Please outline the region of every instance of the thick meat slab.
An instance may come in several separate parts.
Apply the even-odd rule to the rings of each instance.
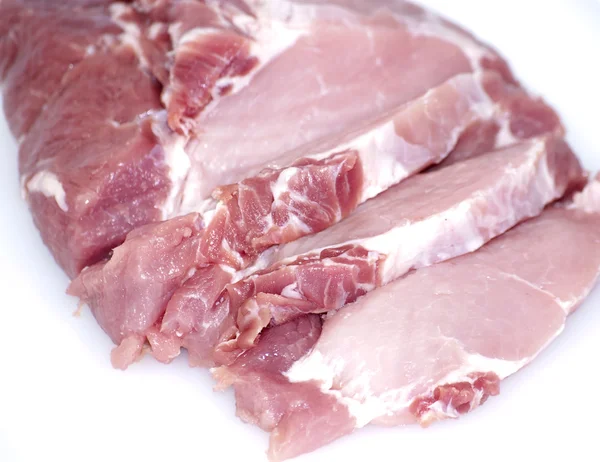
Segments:
[[[140,225],[163,218],[160,205],[169,201],[174,177],[171,159],[178,142],[168,129],[160,100],[161,87],[145,66],[146,61],[129,35],[113,18],[115,5],[110,2],[92,1],[47,2],[31,0],[9,0],[0,4],[0,64],[5,106],[12,131],[19,141],[19,165],[23,191],[44,241],[65,271],[74,278],[83,267],[106,256],[110,248],[121,243],[127,232]]]
[[[583,184],[584,174],[575,156],[561,139],[545,137],[520,144],[434,172],[418,175],[391,189],[365,204],[348,218],[321,233],[298,240],[276,250],[268,257],[279,261],[272,267],[252,275],[228,287],[222,297],[235,318],[234,327],[226,332],[232,337],[223,341],[218,348],[218,362],[228,362],[243,350],[252,347],[261,330],[272,323],[280,323],[306,312],[321,313],[338,309],[370,291],[402,276],[412,269],[430,265],[474,250],[524,219],[538,215],[546,205]],[[169,322],[178,315],[177,308],[170,304],[163,322]]]
[[[63,77],[97,47],[104,47],[103,38],[121,33],[120,28],[112,21],[108,7],[109,1],[91,0],[72,0],[57,2],[50,2],[38,0],[3,0],[0,6],[0,79],[3,83],[3,95],[4,109],[10,128],[17,139],[21,139],[26,135],[48,101],[63,85]]]
[[[313,347],[306,346],[310,339],[319,335],[318,325],[301,342],[285,334],[291,328],[286,325],[273,328],[256,349],[243,354],[233,366],[216,369],[215,374],[224,386],[233,384],[238,398],[238,415],[271,432],[270,456],[274,460],[285,459],[316,448],[371,422],[387,425],[418,423],[425,426],[440,419],[455,418],[474,409],[499,392],[500,381],[529,363],[562,332],[567,318],[581,303],[596,283],[600,270],[600,211],[598,207],[598,183],[594,182],[570,204],[549,207],[543,214],[521,224],[473,253],[416,271],[367,295],[326,319],[319,338]],[[264,353],[277,344],[282,345],[276,358]],[[307,352],[290,367],[291,358],[297,357]],[[277,398],[283,393],[288,398],[284,401]],[[281,336],[290,340],[288,346]]]
[[[371,168],[357,152],[341,149],[362,135],[362,143],[387,141],[390,129],[403,130],[393,117],[404,112],[431,89],[439,89],[451,79],[444,98],[452,97],[450,85],[457,85],[456,106],[442,107],[432,125],[413,131],[414,124],[403,124],[414,132],[402,142],[418,145],[378,146],[382,149],[407,149],[406,156],[388,175],[387,183],[397,182],[416,169],[430,166],[456,144],[469,147],[467,155],[487,150],[497,142],[563,130],[556,114],[541,101],[526,97],[497,53],[462,30],[425,11],[404,2],[214,1],[173,0],[121,2],[82,0],[50,3],[34,0],[4,0],[0,6],[0,73],[13,132],[22,142],[20,152],[23,189],[44,239],[63,268],[72,276],[101,259],[135,227],[192,212],[213,210],[217,199],[238,193],[237,189],[219,187],[259,176],[263,185],[285,171],[276,182],[283,197],[272,197],[278,208],[275,225],[262,244],[277,243],[323,227],[360,202],[363,182],[370,197],[384,186],[365,183]],[[317,176],[324,178],[303,195],[298,213],[316,218],[315,224],[280,227],[297,202],[285,190]],[[324,184],[344,196],[338,208],[325,200],[323,209],[314,209]],[[308,161],[316,164],[309,175],[291,175],[290,167],[304,166]],[[268,207],[270,198],[262,193],[252,207]],[[420,150],[429,135],[444,143]],[[498,73],[495,79],[481,74],[485,71]],[[476,73],[479,84],[467,81]],[[502,117],[502,110],[514,115]],[[441,105],[451,102],[440,97]]]
[[[130,47],[124,46],[109,53],[97,53],[89,57],[65,78],[64,89],[47,104],[45,111],[52,115],[39,117],[20,147],[20,165],[23,187],[35,220],[44,240],[68,274],[74,277],[80,269],[106,255],[107,248],[120,244],[125,233],[136,227],[161,218],[160,210],[155,206],[168,198],[171,184],[170,169],[165,157],[166,142],[160,139],[160,124],[152,114],[160,110],[159,93],[155,84],[139,67],[138,58]]]
[[[216,187],[237,182],[262,170],[265,166],[282,168],[290,165],[289,153],[294,153],[295,159],[315,151],[310,146],[332,140],[337,143],[368,127],[456,75],[489,69],[499,70],[505,81],[515,83],[503,60],[492,50],[465,33],[445,23],[439,18],[404,2],[305,2],[286,1],[247,1],[253,15],[226,2],[217,10],[221,23],[208,28],[185,25],[184,32],[174,37],[174,66],[171,72],[171,80],[163,95],[172,129],[200,134],[189,142],[187,150],[191,159],[188,177],[182,189],[181,206],[184,211],[198,210]],[[207,55],[223,56],[223,60],[199,59]]]

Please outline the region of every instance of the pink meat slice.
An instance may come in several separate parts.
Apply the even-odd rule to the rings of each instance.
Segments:
[[[205,28],[204,23],[183,33],[174,44],[174,66],[171,71],[171,82],[163,95],[172,129],[195,134],[186,147],[191,163],[187,180],[182,189],[182,210],[197,210],[216,187],[237,182],[250,175],[256,174],[266,166],[280,168],[290,165],[288,153],[305,154],[312,150],[309,146],[339,139],[360,131],[456,75],[487,69],[500,70],[506,82],[515,83],[506,65],[494,51],[433,15],[403,2],[381,2],[375,7],[368,2],[310,3],[285,0],[281,2],[248,2],[253,14],[218,7],[223,26]],[[206,54],[222,56],[223,60],[213,62],[198,58]],[[184,67],[179,78],[178,62]],[[199,67],[191,71],[191,62]]]
[[[419,423],[425,426],[442,419],[455,418],[474,409],[499,392],[500,381],[528,364],[562,332],[567,318],[582,302],[596,283],[600,272],[600,211],[597,207],[598,182],[594,182],[571,203],[550,207],[539,216],[523,223],[473,253],[419,270],[368,294],[326,320],[318,341],[304,356],[290,367],[288,361],[277,362],[277,357],[286,358],[287,348],[293,353],[304,348],[300,341],[289,346],[284,342],[267,364],[264,359],[269,348],[278,348],[271,339],[279,339],[290,327],[283,325],[270,329],[257,349],[248,351],[231,366],[215,369],[215,375],[223,386],[234,385],[239,416],[271,432],[270,453],[271,460],[283,460],[310,451],[369,423],[392,425]],[[335,398],[345,413],[332,405],[324,407],[331,419],[309,411],[322,400]],[[282,393],[291,397],[285,402],[277,399]]]
[[[214,188],[260,176],[263,184],[273,180],[261,174],[267,166],[273,175],[299,163],[317,162],[310,174],[292,177],[290,185],[307,184],[318,174],[321,180],[314,191],[306,191],[297,214],[316,218],[315,228],[327,226],[327,221],[355,205],[358,188],[369,171],[354,151],[346,152],[340,146],[406,109],[407,105],[456,76],[487,70],[498,72],[498,85],[513,89],[543,114],[541,130],[562,131],[557,115],[541,101],[529,98],[520,90],[503,60],[494,51],[457,27],[405,2],[276,2],[141,0],[129,3],[87,0],[52,3],[34,0],[5,0],[0,7],[0,76],[5,84],[6,103],[14,133],[22,142],[20,151],[22,183],[35,220],[49,249],[71,277],[103,258],[137,226],[200,211],[215,209]],[[279,228],[296,202],[284,192],[273,228],[262,246],[295,238],[301,226]],[[451,116],[434,129],[445,130],[458,123],[462,128],[453,133],[462,144],[475,122],[457,106],[456,121]],[[326,184],[326,199],[336,200],[329,192],[343,195],[340,207],[332,203],[316,213],[312,202],[322,202],[321,189]],[[268,207],[268,196],[249,201],[249,207]],[[438,159],[420,160],[418,155],[406,173]],[[217,198],[237,194],[235,188],[216,189]],[[485,83],[485,96],[506,110]],[[314,157],[317,148],[329,159],[325,168],[320,165],[325,157]],[[507,140],[502,130],[489,138]],[[478,144],[472,148],[482,153],[489,147]],[[93,105],[91,114],[80,112]],[[170,132],[169,126],[187,135]]]
[[[169,314],[165,322],[157,327],[168,336],[177,334],[192,351],[208,351],[214,347],[214,337],[206,334],[204,313],[212,309],[208,301],[213,302],[228,281],[220,269],[222,286],[209,285],[205,289],[200,282],[212,280],[199,273],[213,274],[215,265],[227,265],[230,276],[252,263],[256,257],[273,245],[289,242],[305,235],[321,231],[348,216],[361,203],[444,158],[476,122],[486,120],[505,131],[503,136],[491,132],[492,144],[502,144],[512,137],[512,121],[520,118],[519,112],[513,111],[513,102],[517,96],[528,103],[521,107],[544,106],[548,112],[544,131],[562,134],[562,126],[552,110],[539,100],[531,98],[522,91],[506,83],[494,72],[479,74],[463,74],[452,79],[406,105],[402,109],[346,140],[332,140],[327,147],[319,146],[317,153],[293,162],[295,155],[290,156],[291,167],[281,169],[268,169],[237,184],[219,188],[213,195],[219,202],[211,214],[201,237],[193,241],[198,247],[186,270],[200,269],[194,278],[182,287],[182,295],[174,298],[168,309],[164,301],[168,295],[157,292],[153,276],[156,258],[170,259],[167,253],[160,257],[144,250],[152,244],[153,236],[147,233],[148,242],[131,241],[117,251],[121,256],[127,253],[147,255],[139,259],[139,267],[126,267],[127,258],[101,263],[85,270],[79,279],[98,279],[96,283],[80,284],[75,281],[69,292],[93,305],[93,311],[129,312],[135,308],[128,302],[132,289],[147,306],[136,304],[135,311],[147,321],[137,330],[129,333],[139,339],[155,328],[166,309]],[[138,280],[138,272],[145,274],[146,290],[140,284],[130,285],[129,280]],[[107,332],[122,332],[119,326],[102,325]],[[222,306],[212,314],[219,319],[223,318],[226,307]],[[111,338],[119,345],[126,336],[111,334]],[[206,356],[193,354],[194,362],[204,362]],[[105,319],[120,319],[129,315],[123,314],[118,316],[100,316]],[[159,350],[162,337],[151,343]],[[196,313],[197,319],[191,323],[191,313]],[[173,337],[169,341],[173,346],[179,340]],[[178,320],[180,316],[187,318],[183,323]],[[162,275],[156,274],[156,280],[160,282]],[[142,251],[134,249],[139,244]],[[156,249],[166,252],[170,249]]]
[[[523,220],[538,215],[546,205],[583,185],[585,176],[576,157],[562,139],[544,136],[436,171],[415,176],[363,205],[352,215],[321,233],[292,242],[272,252],[269,258],[278,262],[268,268],[228,286],[222,297],[236,321],[223,332],[226,336],[217,348],[217,362],[229,363],[242,351],[253,346],[262,329],[273,323],[281,323],[304,313],[321,313],[339,309],[363,295],[404,275],[412,269],[430,265],[474,250]],[[163,323],[171,322],[179,314],[169,305]]]

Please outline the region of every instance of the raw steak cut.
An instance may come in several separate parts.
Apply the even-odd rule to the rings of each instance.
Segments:
[[[343,152],[340,146],[376,129],[383,122],[409,109],[405,106],[456,77],[490,79],[482,74],[485,70],[498,73],[482,94],[458,94],[456,113],[421,128],[419,136],[447,129],[452,136],[434,148],[452,148],[452,142],[469,146],[469,153],[483,152],[498,143],[548,132],[563,133],[557,115],[540,100],[529,98],[518,86],[503,60],[492,50],[462,30],[425,11],[404,2],[378,1],[307,2],[303,1],[243,1],[140,0],[129,3],[83,0],[50,3],[39,0],[3,0],[0,6],[0,74],[10,126],[20,143],[20,169],[23,191],[44,241],[62,267],[73,278],[85,267],[103,259],[136,227],[193,212],[214,210],[216,200],[233,191],[214,188],[265,175],[265,166],[276,172],[305,163],[307,155],[320,168],[341,173],[340,183],[360,184],[372,165],[363,165],[355,153]],[[398,181],[416,168],[429,166],[448,153],[442,149],[411,160],[406,169],[393,168],[387,181]],[[316,214],[320,227],[338,212],[327,207]],[[350,190],[341,209],[353,207],[358,191]],[[320,184],[303,193],[310,198],[323,192]],[[489,129],[482,138],[481,124]],[[287,238],[266,236],[275,241]]]
[[[598,183],[594,182],[570,204],[549,207],[543,214],[521,224],[473,253],[419,270],[372,292],[326,319],[322,329],[318,322],[306,317],[267,331],[257,348],[242,355],[233,366],[215,369],[215,374],[222,386],[233,385],[236,391],[239,416],[271,432],[270,456],[272,460],[283,460],[314,449],[371,422],[386,425],[417,423],[426,426],[441,419],[455,418],[474,409],[499,392],[500,381],[528,364],[563,331],[566,319],[580,304],[596,283],[600,270],[600,211],[598,207]],[[277,355],[264,354],[276,350]]]
[[[228,363],[244,350],[253,346],[262,329],[273,323],[279,324],[304,313],[322,313],[338,309],[368,292],[397,279],[413,269],[429,265],[471,252],[524,219],[538,215],[546,205],[583,185],[585,176],[577,159],[562,139],[546,137],[529,141],[474,159],[457,164],[440,171],[418,175],[387,191],[358,209],[355,213],[338,224],[318,234],[295,241],[272,252],[266,259],[277,263],[268,268],[230,285],[219,299],[218,313],[228,309],[231,319],[225,325],[217,351],[217,363]],[[162,330],[186,334],[189,321],[180,323],[178,317],[188,315],[189,305],[170,302],[164,318]],[[178,328],[165,329],[170,324]]]
[[[337,149],[338,145],[402,109],[404,105],[457,75],[489,69],[497,71],[507,83],[516,83],[506,64],[493,50],[440,18],[407,2],[389,1],[367,1],[315,2],[280,0],[263,1],[256,0],[245,2],[253,14],[247,14],[240,2],[224,2],[217,16],[203,15],[212,27],[193,27],[188,23],[177,29],[173,40],[174,60],[170,81],[163,95],[172,128],[185,133],[201,133],[187,145],[191,163],[186,181],[181,190],[181,211],[186,212],[203,210],[211,205],[204,202],[215,188],[255,175],[266,166],[279,169],[288,166],[300,157],[320,151]],[[550,116],[541,117],[545,130]],[[222,57],[222,61],[211,58],[214,54]],[[207,3],[211,8],[220,2]]]
[[[166,117],[156,117],[163,110],[160,100],[161,87],[143,66],[143,60],[126,39],[127,33],[113,21],[109,1],[75,0],[52,2],[33,0],[7,0],[0,3],[0,78],[3,82],[4,106],[11,130],[19,142],[19,166],[23,191],[30,205],[34,220],[45,242],[59,263],[71,277],[76,276],[82,267],[105,256],[109,248],[122,242],[125,233],[142,224],[162,218],[157,206],[169,198],[172,180],[167,153],[175,143],[166,126]]]
[[[202,250],[203,231],[192,225],[193,214],[181,220],[179,226],[151,225],[148,233],[133,233],[108,263],[86,269],[69,290],[87,302],[103,328],[120,347],[113,355],[113,363],[119,367],[126,367],[134,357],[132,350],[140,351],[147,337],[157,359],[167,362],[179,353],[179,346],[188,348],[192,364],[211,364],[213,347],[220,342],[219,362],[228,362],[243,349],[251,346],[262,328],[274,318],[277,323],[304,312],[322,312],[339,308],[359,296],[402,275],[413,267],[426,265],[473,250],[525,218],[539,214],[543,207],[583,183],[583,173],[575,156],[560,138],[548,137],[533,140],[451,166],[442,171],[419,175],[396,186],[368,202],[343,221],[319,234],[296,241],[273,252],[267,252],[259,260],[260,266],[283,259],[277,266],[245,279],[220,292],[231,279],[240,279],[245,272],[225,271],[223,265],[193,266],[193,261]],[[175,289],[187,279],[181,290]]]

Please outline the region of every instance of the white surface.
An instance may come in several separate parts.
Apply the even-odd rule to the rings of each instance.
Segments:
[[[111,369],[109,359],[111,344],[86,310],[80,319],[73,316],[77,301],[63,294],[68,282],[43,246],[20,194],[15,146],[2,119],[0,123],[0,143],[3,166],[0,170],[0,287],[3,297],[0,325],[0,462],[59,460],[63,462],[178,461],[265,461],[266,434],[235,419],[232,394],[215,394],[207,371],[188,369],[184,358],[167,367],[148,358],[125,373]],[[448,461],[523,460],[530,455],[541,461],[550,455],[569,460],[598,460],[596,418],[600,413],[597,391],[600,344],[600,290],[596,290],[583,307],[570,319],[565,333],[529,367],[502,383],[500,396],[489,400],[482,408],[459,420],[438,424],[428,429],[368,427],[298,461],[366,460],[377,461],[423,460]],[[568,138],[589,169],[600,170],[599,82],[600,4],[594,0],[561,1],[517,0],[430,0],[425,2],[460,22],[503,52],[522,81],[557,107],[569,130]]]

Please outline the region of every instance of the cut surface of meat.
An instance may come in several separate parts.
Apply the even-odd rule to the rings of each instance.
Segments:
[[[197,250],[197,241],[202,231],[202,221],[193,214],[156,224],[149,224],[141,227],[130,233],[124,243],[116,249],[105,267],[102,263],[87,268],[73,284],[70,290],[84,292],[99,298],[88,300],[88,304],[99,323],[112,339],[121,343],[120,349],[113,354],[113,362],[118,368],[123,362],[120,357],[135,359],[139,356],[146,341],[146,336],[140,333],[148,331],[146,326],[154,324],[154,319],[162,314],[162,306],[167,303],[174,291],[190,276],[189,272]],[[125,279],[127,291],[107,291],[97,290],[96,286],[122,287]],[[106,307],[124,306],[128,306],[128,310],[110,309],[100,309]],[[148,271],[152,271],[152,282],[148,284]],[[152,266],[148,267],[148,262],[152,262]]]
[[[275,189],[249,201],[262,218],[257,234],[264,234],[263,246],[275,244],[324,228],[342,217],[357,204],[416,171],[441,161],[459,142],[469,157],[505,142],[546,132],[563,133],[560,121],[551,108],[521,90],[501,56],[468,33],[426,11],[405,2],[213,1],[174,0],[121,2],[72,0],[51,5],[38,0],[5,0],[0,6],[0,72],[13,131],[20,140],[21,180],[36,224],[56,259],[71,277],[103,258],[137,226],[194,212],[212,211],[222,195],[237,195],[240,189],[220,187],[259,177],[263,188],[274,182]],[[226,221],[233,225],[231,234],[239,234],[238,217],[221,216],[212,223],[216,229]],[[470,135],[480,123],[493,127],[475,143]],[[298,223],[293,214],[314,218],[315,223]],[[269,233],[263,233],[269,219],[274,221]],[[306,164],[318,164],[305,175]],[[386,177],[381,176],[384,152]],[[255,194],[250,184],[246,200]],[[97,104],[91,114],[82,111]],[[306,187],[315,179],[315,190]],[[530,123],[535,112],[537,125]]]
[[[171,128],[197,125],[198,136],[190,141],[187,149],[192,159],[188,176],[182,192],[182,211],[192,211],[202,207],[199,201],[207,198],[213,189],[224,184],[235,183],[267,166],[281,168],[290,165],[286,153],[311,152],[310,145],[333,139],[342,139],[372,124],[456,75],[487,69],[508,68],[489,64],[502,61],[495,52],[461,31],[448,26],[438,18],[403,2],[382,2],[374,9],[368,2],[312,3],[283,0],[279,2],[248,2],[254,12],[255,20],[244,14],[222,15],[238,27],[246,39],[241,40],[228,29],[213,28],[206,34],[202,28],[189,29],[178,41],[183,45],[174,49],[176,64],[179,54],[197,56],[206,50],[225,49],[232,57],[226,61],[225,75],[210,85],[202,86],[204,95],[197,95],[183,110],[178,103],[176,113],[198,114]],[[191,88],[189,84],[171,82],[171,100],[182,101],[173,96],[177,87]],[[507,70],[504,78],[511,83],[515,81]],[[245,63],[255,57],[250,71]],[[167,101],[167,109],[171,113],[174,105]],[[238,76],[228,74],[231,70],[243,73]],[[209,102],[204,106],[197,106],[198,101]],[[208,65],[208,71],[215,72],[214,66]],[[175,66],[171,76],[178,74]]]
[[[404,0],[0,0],[0,80],[9,128],[18,142],[21,188],[43,240],[72,281],[67,291],[89,305],[97,322],[116,345],[110,357],[115,368],[126,369],[147,350],[160,362],[169,363],[186,349],[191,366],[211,367],[219,389],[234,387],[238,417],[271,433],[269,457],[278,461],[311,451],[367,425],[429,424],[468,413],[499,393],[502,380],[529,364],[561,333],[568,319],[594,287],[600,274],[600,175],[590,182],[564,138],[565,131],[557,112],[522,87],[501,55],[471,34],[431,12]]]
[[[483,144],[473,143],[469,157],[481,154],[480,148],[504,144],[517,139],[514,121],[523,119],[521,113],[513,109],[515,99],[521,101],[519,109],[544,106],[548,117],[541,132],[553,132],[560,136],[563,130],[553,111],[541,101],[530,98],[525,92],[504,82],[496,73],[487,72],[480,74],[465,74],[457,76],[406,105],[400,110],[347,139],[332,139],[317,148],[317,153],[294,161],[299,154],[289,155],[290,167],[281,169],[268,169],[237,184],[219,188],[213,193],[218,205],[205,218],[206,228],[197,243],[196,261],[190,260],[190,270],[216,264],[228,266],[231,273],[243,269],[269,247],[322,231],[346,217],[361,203],[446,157],[459,142],[469,136],[469,128],[478,123],[491,123],[497,128]],[[104,300],[112,300],[109,307],[94,306],[93,310],[127,311],[132,309],[127,292],[140,286],[128,284],[129,275],[119,266],[128,260],[122,259],[119,263],[101,264],[86,272],[81,278],[99,277],[97,284],[75,285],[70,292],[88,302],[102,304]],[[155,255],[148,254],[147,265],[129,269],[144,272],[149,293],[155,294],[152,277]],[[147,317],[146,330],[162,317],[155,307],[163,298],[150,303],[146,311],[155,315]],[[177,324],[169,321],[161,328],[166,334],[192,335],[192,330],[179,331]],[[89,292],[81,287],[91,287],[102,294]],[[121,276],[115,281],[110,272],[116,272]],[[214,295],[216,289],[212,284],[207,291]],[[196,307],[195,311],[200,312],[209,308]],[[123,338],[111,336],[118,344]],[[200,290],[198,283],[191,281],[196,290]],[[194,299],[206,300],[197,293]],[[184,286],[183,291],[190,294],[189,288]],[[136,305],[137,309],[143,312],[145,308]],[[142,294],[141,300],[151,302]],[[110,326],[105,326],[107,331],[115,330]],[[201,340],[197,331],[193,337]],[[145,335],[142,330],[134,335]],[[137,280],[135,272],[130,277]]]
[[[113,19],[112,2],[90,1],[47,2],[31,0],[9,0],[0,4],[0,65],[5,107],[13,133],[19,140],[19,165],[23,190],[42,238],[64,270],[73,278],[84,267],[105,257],[112,247],[122,242],[126,233],[138,226],[163,218],[158,206],[169,199],[173,178],[169,155],[176,141],[167,128],[160,100],[161,87],[144,67],[144,60],[123,29]]]
[[[3,96],[4,110],[10,128],[17,139],[21,139],[26,135],[48,101],[63,85],[63,79],[69,72],[97,47],[103,48],[102,38],[122,32],[112,21],[107,7],[108,1],[67,0],[50,5],[46,2],[35,0],[4,0],[0,6],[0,79],[3,83]]]
[[[419,270],[366,295],[353,304],[326,318],[318,342],[290,367],[289,362],[275,358],[264,361],[264,346],[246,352],[232,366],[218,368],[213,372],[223,386],[233,385],[238,399],[238,416],[271,432],[270,455],[273,460],[289,459],[372,422],[385,425],[416,423],[426,426],[438,420],[457,417],[474,409],[499,392],[500,381],[529,363],[562,332],[567,318],[580,304],[596,283],[600,269],[600,212],[597,208],[597,183],[592,183],[573,202],[551,206],[540,215],[519,225],[473,253]],[[337,399],[347,412],[331,411],[331,420],[304,411],[325,397]],[[270,329],[264,336],[266,342],[289,329],[285,324]],[[288,347],[291,355],[304,348],[301,342],[290,345],[277,355],[285,359]],[[282,392],[292,396],[286,403],[276,400]],[[315,396],[315,387],[319,387],[323,396]],[[304,406],[293,406],[293,402],[302,402]]]
[[[160,110],[159,91],[153,82],[139,67],[139,62],[132,48],[125,46],[110,53],[95,53],[67,75],[64,89],[43,110],[51,115],[40,116],[20,146],[20,168],[23,186],[36,223],[46,244],[69,275],[75,277],[83,267],[106,256],[107,249],[121,243],[123,234],[138,226],[161,219],[160,210],[155,206],[168,198],[171,183],[169,166],[166,162],[164,147],[168,141],[160,139],[159,123],[151,114]]]
[[[223,296],[223,303],[229,303],[235,327],[227,330],[232,339],[225,339],[218,348],[218,361],[227,363],[245,349],[253,346],[262,329],[272,323],[280,323],[306,312],[321,313],[339,309],[368,292],[400,277],[415,268],[426,266],[473,251],[523,220],[538,215],[546,205],[560,198],[566,193],[583,186],[585,175],[576,157],[562,139],[545,137],[520,144],[434,172],[418,175],[392,188],[360,207],[355,213],[331,228],[280,247],[269,257],[279,262],[228,287]],[[176,316],[176,308],[171,304],[165,316],[165,322]]]

